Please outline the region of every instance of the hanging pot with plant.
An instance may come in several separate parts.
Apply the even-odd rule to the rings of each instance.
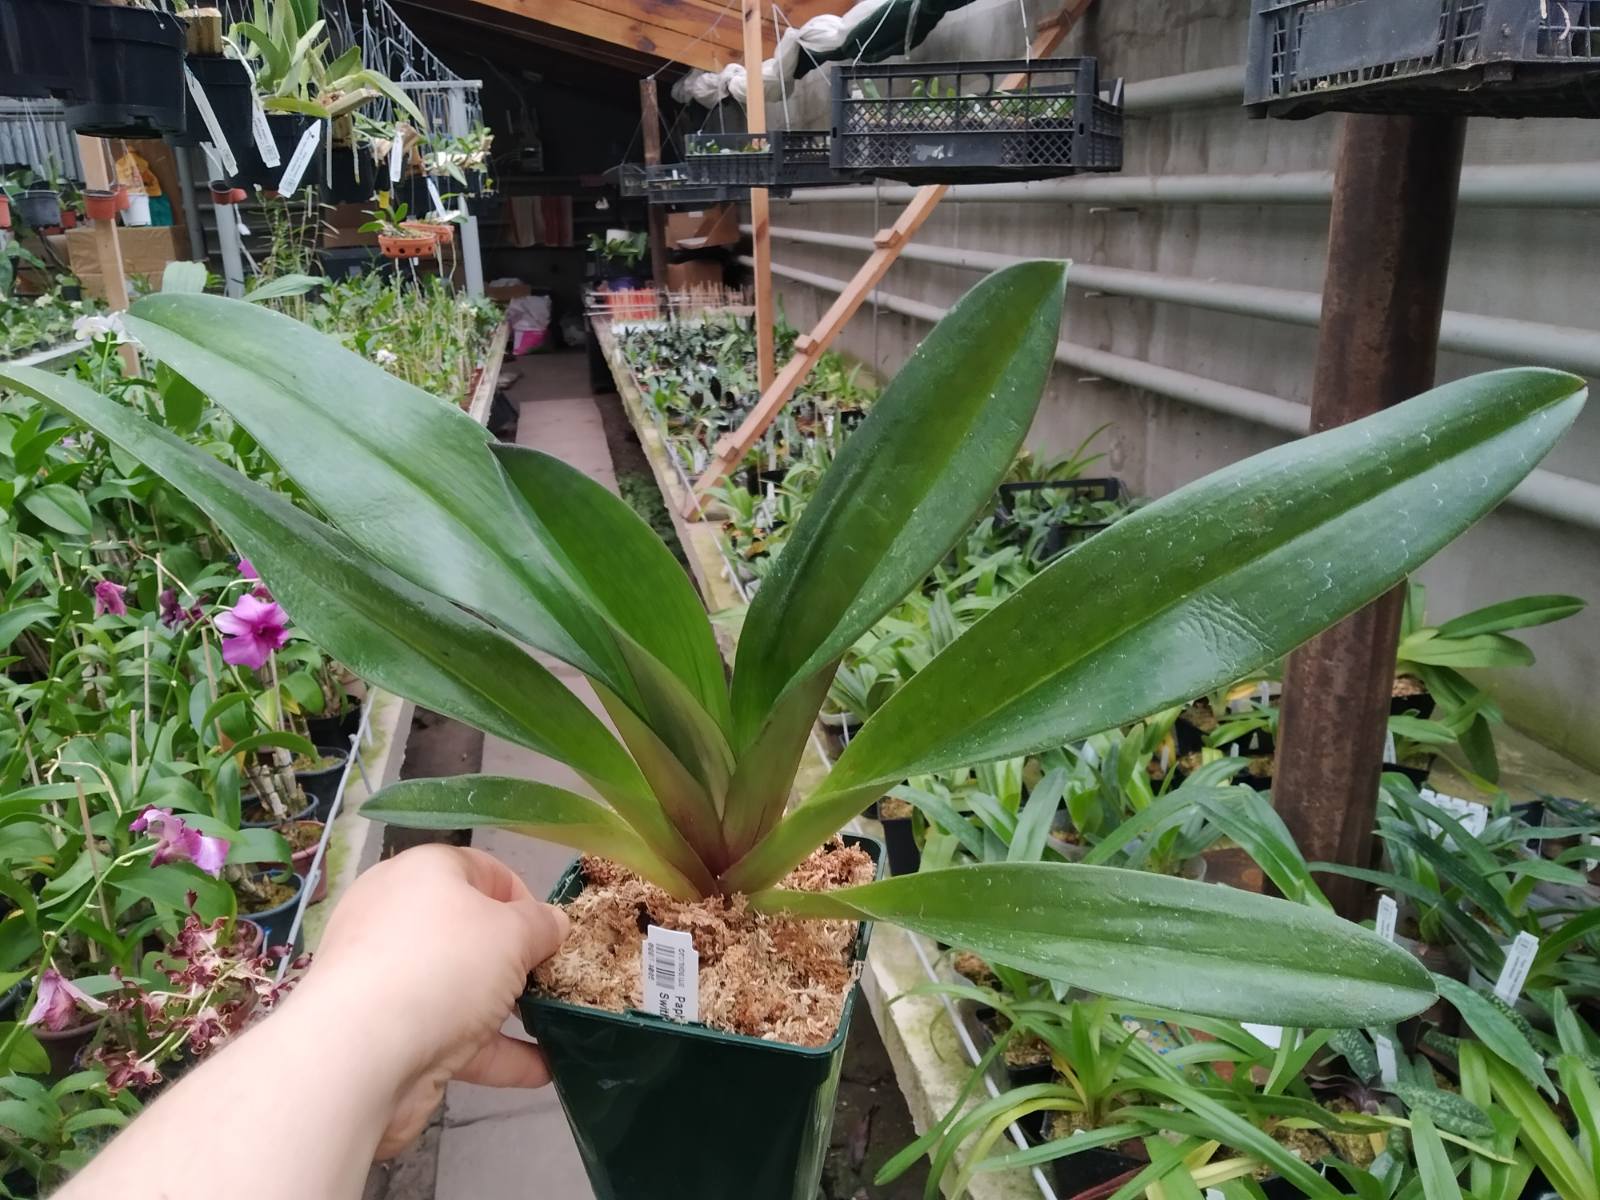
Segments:
[[[26,225],[36,230],[62,226],[63,214],[60,193],[54,189],[34,188],[19,192],[15,197],[16,213]]]
[[[770,1116],[776,1060],[815,1054],[845,1032],[864,922],[887,921],[1011,968],[1098,993],[1197,1014],[1313,1029],[1391,1025],[1434,1002],[1433,978],[1403,949],[1318,907],[1152,873],[1063,862],[992,861],[873,881],[870,856],[832,839],[871,799],[912,776],[1035,753],[1138,721],[1261,669],[1395,585],[1507,496],[1574,422],[1587,396],[1580,378],[1529,368],[1461,379],[1356,423],[1281,445],[1170,493],[1073,549],[975,621],[873,713],[823,780],[791,804],[797,767],[841,656],[928,575],[990,502],[1030,427],[1056,354],[1066,266],[1028,261],[992,274],[952,308],[849,437],[772,564],[743,622],[730,684],[709,617],[687,576],[647,522],[600,484],[547,454],[488,441],[454,409],[281,312],[212,295],[165,293],[139,299],[124,319],[142,349],[222,406],[294,480],[319,518],[79,381],[28,367],[0,366],[5,385],[51,403],[149,467],[207,513],[259,569],[306,636],[377,685],[568,763],[602,799],[523,779],[478,775],[399,782],[367,801],[362,815],[421,828],[509,827],[586,853],[570,941],[540,969],[528,1021],[548,1057],[597,1197],[786,1200],[813,1195],[831,1063]],[[701,956],[699,1012],[645,1003],[640,904],[679,952],[652,970]],[[743,922],[748,946],[779,922],[789,951],[761,960],[781,986],[721,961],[718,941],[689,939],[701,918]],[[772,1037],[740,1031],[740,982],[790,1005],[827,995],[828,1007],[771,1014]],[[597,683],[610,727],[522,645],[555,656]],[[684,1100],[683,1079],[716,1070],[717,1121]],[[1222,508],[1252,512],[1248,523],[1216,521]],[[498,497],[489,505],[461,505],[462,494]]]
[[[76,101],[86,97],[89,83],[89,24],[85,0],[0,0],[0,95],[22,97],[52,97]]]
[[[454,227],[450,222],[415,220],[402,221],[402,227],[419,235],[433,238],[440,246],[451,246],[454,241]]]
[[[88,220],[114,220],[117,213],[127,207],[128,193],[124,185],[119,184],[109,189],[86,189],[84,193],[85,212]]]
[[[244,202],[249,197],[244,188],[233,186],[228,180],[212,180],[209,184],[210,197],[213,204],[220,206],[233,206]]]
[[[186,130],[187,90],[183,74],[184,27],[174,14],[163,10],[129,7],[106,3],[91,3],[87,8],[90,56],[88,94],[80,101],[69,105],[64,113],[67,124],[80,134],[108,138],[157,138]]]
[[[236,160],[242,164],[254,148],[252,121],[253,96],[250,76],[242,61],[222,55],[191,55],[185,59],[185,65],[204,93],[218,127]],[[186,128],[182,133],[169,136],[168,141],[175,146],[196,146],[214,139],[191,92],[185,86]]]

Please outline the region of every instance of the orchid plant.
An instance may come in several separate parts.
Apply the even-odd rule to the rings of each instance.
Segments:
[[[742,892],[756,910],[894,922],[1022,970],[1135,1000],[1277,1024],[1379,1025],[1427,1006],[1433,982],[1408,953],[1316,907],[1144,873],[1064,863],[983,863],[816,894],[782,888],[786,874],[885,789],[912,775],[1059,746],[1182,702],[1269,662],[1392,586],[1501,500],[1570,425],[1586,398],[1581,380],[1555,371],[1509,370],[1454,383],[1361,422],[1260,454],[1154,502],[1065,554],[959,636],[875,713],[814,792],[789,807],[794,771],[841,654],[938,563],[990,499],[1027,432],[1054,359],[1065,283],[1064,265],[1038,261],[1001,270],[974,288],[933,331],[844,446],[765,580],[743,624],[730,686],[707,616],[689,582],[655,534],[608,490],[555,458],[492,441],[475,422],[290,319],[247,303],[200,295],[152,295],[134,305],[125,325],[149,354],[228,410],[328,519],[317,518],[93,389],[26,368],[0,369],[0,380],[65,410],[200,504],[272,581],[274,595],[319,644],[376,684],[570,764],[602,799],[526,780],[479,775],[398,783],[367,803],[367,815],[420,827],[506,826],[608,858],[681,897]],[[616,736],[522,646],[566,661],[593,682]]]

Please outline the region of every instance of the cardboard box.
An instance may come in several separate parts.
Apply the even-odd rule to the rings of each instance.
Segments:
[[[700,259],[679,263],[668,263],[667,268],[667,287],[669,291],[678,292],[687,291],[698,286],[721,286],[724,278],[724,263],[719,259]]]
[[[152,288],[159,287],[161,274],[167,264],[179,258],[176,227],[122,227],[118,229],[118,238],[125,275],[129,278],[142,277],[149,281]],[[72,272],[81,282],[86,294],[98,299],[106,298],[102,266],[99,260],[93,230],[85,226],[68,231],[65,236],[68,258]]]
[[[532,289],[530,285],[521,281],[510,283],[491,283],[485,286],[485,295],[491,300],[501,304],[505,304],[514,299],[531,295]]]
[[[344,203],[324,207],[322,211],[322,224],[321,245],[326,248],[343,248],[363,246],[376,246],[378,235],[374,232],[364,233],[358,228],[372,219],[366,213],[371,204]]]
[[[693,250],[711,247],[736,245],[740,239],[738,211],[734,204],[724,204],[700,210],[668,213],[666,224],[666,240],[669,249]]]

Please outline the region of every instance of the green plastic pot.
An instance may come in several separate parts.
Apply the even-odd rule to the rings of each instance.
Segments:
[[[800,1047],[673,1022],[642,1012],[616,1013],[566,1003],[528,992],[520,1000],[524,1025],[541,1045],[597,1200],[814,1200],[826,1154],[845,1044],[859,988],[854,986],[844,1005],[839,1029],[825,1046]],[[568,902],[586,886],[576,861],[564,873],[549,896],[550,903]],[[883,874],[884,859],[877,841],[847,835],[846,841],[867,850]],[[861,923],[855,950],[857,962],[865,957],[872,923]]]

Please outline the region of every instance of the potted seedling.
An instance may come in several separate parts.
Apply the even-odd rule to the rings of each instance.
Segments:
[[[113,220],[118,212],[123,210],[128,191],[124,185],[118,184],[111,188],[105,189],[86,189],[84,193],[84,202],[86,215],[89,220]]]
[[[380,249],[385,257],[396,259],[415,259],[436,253],[439,244],[433,232],[407,226],[405,220],[409,209],[404,202],[393,204],[388,193],[380,193],[377,199],[377,208],[366,213],[372,219],[358,227],[361,232],[377,232]]]
[[[1508,494],[1578,415],[1583,381],[1555,371],[1510,370],[1453,383],[1365,420],[1272,449],[1151,503],[1062,557],[961,634],[877,711],[814,791],[790,806],[795,770],[841,654],[938,564],[992,497],[1029,427],[1056,354],[1065,265],[1024,262],[981,281],[931,333],[842,448],[744,618],[731,685],[699,595],[653,530],[616,495],[555,458],[487,439],[455,410],[293,319],[258,305],[195,293],[145,296],[124,319],[144,351],[211,397],[284,469],[325,522],[82,383],[21,366],[0,369],[5,384],[63,409],[198,503],[272,583],[273,594],[311,639],[375,684],[568,762],[602,799],[527,780],[482,776],[400,782],[367,802],[363,815],[425,828],[504,826],[570,845],[589,856],[564,877],[555,897],[572,902],[575,932],[524,1000],[598,1194],[791,1197],[815,1190],[848,1022],[853,972],[868,922],[887,920],[998,963],[1115,996],[1273,1024],[1369,1026],[1393,1023],[1433,1002],[1433,981],[1404,950],[1319,908],[1176,878],[1065,863],[981,863],[870,883],[871,856],[832,839],[868,800],[911,775],[1034,752],[1140,719],[1267,665],[1394,585]],[[722,926],[740,946],[776,928],[789,948],[753,977],[701,939],[703,1020],[692,1020],[659,958],[649,1014],[643,1007],[641,910],[669,931]],[[518,643],[549,653],[593,679],[616,735]],[[715,1006],[719,980],[783,1003],[754,1021]],[[726,1101],[713,1126],[683,1095],[709,1089]],[[1246,528],[1213,518],[1222,504],[1257,514]],[[584,918],[621,906],[627,920],[602,927]],[[802,989],[807,969],[830,987]]]
[[[637,280],[633,273],[642,259],[648,254],[648,236],[644,231],[634,232],[613,228],[603,233],[596,232],[589,235],[587,249],[595,257],[599,275],[613,291],[627,290],[637,286]]]

